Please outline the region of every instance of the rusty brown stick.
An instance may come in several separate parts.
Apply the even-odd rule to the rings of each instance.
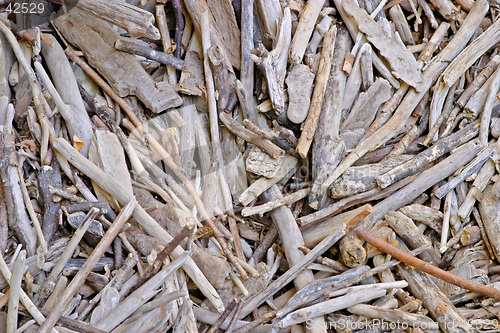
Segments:
[[[500,301],[500,291],[493,288],[478,284],[455,275],[443,270],[424,261],[412,256],[374,235],[363,227],[358,227],[357,232],[358,236],[367,242],[406,264],[414,267],[418,270],[428,273],[444,281],[468,290],[480,293]]]

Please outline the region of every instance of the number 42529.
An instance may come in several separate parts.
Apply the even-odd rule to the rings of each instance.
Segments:
[[[40,14],[44,12],[44,5],[42,2],[36,3],[20,3],[14,2],[16,3],[9,3],[5,11],[10,14]]]

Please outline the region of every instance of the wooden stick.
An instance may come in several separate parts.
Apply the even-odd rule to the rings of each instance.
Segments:
[[[441,199],[450,191],[467,178],[473,173],[480,169],[484,164],[492,155],[497,149],[500,144],[491,144],[476,155],[473,161],[462,170],[459,175],[450,180],[449,182],[441,186],[433,192],[437,198]]]
[[[253,99],[248,97],[252,96],[254,88],[254,63],[250,58],[251,51],[253,48],[254,0],[248,0],[241,3],[242,6],[241,11],[241,62],[240,79],[243,90],[244,88],[247,105],[251,121],[256,121],[256,114]]]
[[[26,251],[22,250],[19,254],[15,261],[10,282],[9,296],[7,317],[6,324],[6,333],[14,333],[17,329],[18,318],[19,302],[19,297],[24,274],[24,264],[26,256]]]
[[[172,2],[172,6],[174,10],[175,16],[176,25],[175,32],[175,39],[176,48],[174,51],[174,56],[178,58],[180,58],[182,53],[182,42],[185,25],[184,27],[184,19],[182,14],[182,10],[180,2],[180,0],[173,0]]]
[[[407,325],[415,327],[424,327],[427,329],[437,329],[439,328],[438,324],[428,317],[426,316],[410,313],[396,309],[385,309],[375,306],[363,304],[359,304],[346,308],[351,313],[363,316],[370,318],[375,318],[384,320],[390,322],[394,322],[403,325]]]
[[[27,189],[21,169],[21,165],[17,165],[18,169],[20,184],[24,199],[26,208],[28,212],[34,227],[36,235],[38,239],[38,242],[44,254],[48,253],[47,243],[44,236],[37,216],[30,199],[28,190]]]
[[[407,45],[414,45],[415,41],[412,35],[411,30],[408,24],[408,22],[400,6],[395,4],[389,11],[389,15],[401,37],[402,41]]]
[[[440,326],[441,330],[448,330],[452,332],[475,332],[471,325],[459,312],[451,303],[449,299],[443,293],[435,284],[429,276],[410,267],[406,267],[401,265],[397,267],[399,275],[408,281],[410,291],[417,299],[422,300],[425,307],[430,313],[433,318],[437,321]],[[449,328],[449,323],[454,323],[453,328]]]
[[[287,6],[284,11],[283,16],[280,22],[276,41],[273,45],[274,47],[269,53],[262,44],[257,48],[255,54],[251,54],[250,57],[265,74],[268,92],[273,108],[280,115],[284,110],[285,102],[284,83],[286,72],[287,59],[291,38],[291,15],[290,10]]]
[[[371,277],[376,274],[396,266],[402,262],[394,259],[374,268],[370,269],[366,266],[361,265],[355,268],[349,270],[337,276],[324,279],[325,284],[317,288],[312,289],[313,292],[304,297],[298,293],[295,302],[289,304],[277,312],[277,316],[281,317],[302,306],[318,303],[322,300],[333,296],[345,294],[349,290],[348,288]],[[417,255],[428,248],[426,247],[422,247],[410,252],[411,255]],[[363,288],[363,286],[353,287],[356,288]],[[334,285],[332,287],[332,281]]]
[[[84,265],[75,276],[61,297],[58,304],[52,310],[50,314],[40,328],[39,333],[48,333],[57,322],[67,305],[76,293],[80,287],[85,281],[88,275],[112,242],[121,230],[122,226],[128,221],[137,205],[137,201],[134,198],[122,209],[116,219],[86,261]]]
[[[52,123],[47,118],[45,112],[45,107],[43,101],[43,96],[36,76],[32,68],[28,63],[20,46],[15,36],[5,24],[2,19],[0,22],[0,29],[9,42],[20,66],[28,76],[30,86],[33,97],[33,101],[36,113],[39,120],[42,131],[45,135],[52,135],[53,131]],[[42,163],[47,164],[46,158],[48,147],[48,140],[41,143],[40,156]]]
[[[288,205],[301,199],[307,196],[310,190],[306,188],[295,192],[284,197],[276,199],[272,201],[269,201],[264,204],[257,206],[247,207],[242,210],[242,215],[244,217],[258,214],[261,215],[267,212],[282,206]]]
[[[445,19],[450,20],[460,20],[460,11],[454,5],[450,0],[431,0],[430,2],[437,8],[439,12]]]
[[[359,236],[360,237],[369,243],[397,259],[422,271],[430,274],[442,280],[468,290],[477,292],[490,297],[500,300],[500,291],[493,288],[478,284],[462,278],[442,270],[408,254],[374,235],[363,227],[359,227],[356,231]]]
[[[122,37],[115,42],[114,47],[118,50],[133,54],[139,55],[166,65],[174,68],[178,70],[182,70],[183,65],[184,61],[173,56],[160,51],[155,50],[151,48],[126,39]]]
[[[18,171],[18,164],[15,146],[15,139],[12,124],[6,126],[0,126],[0,177],[2,184],[4,195],[4,202],[1,203],[6,206],[7,211],[8,223],[9,229],[13,230],[21,243],[22,243],[28,252],[29,256],[35,254],[37,237],[32,227],[31,227],[29,218],[26,212],[21,183],[21,176]]]
[[[492,76],[492,80],[488,89],[488,93],[486,99],[483,111],[481,117],[479,135],[479,140],[484,146],[488,145],[488,138],[490,130],[491,113],[495,102],[496,101],[495,96],[499,90],[500,84],[500,72],[496,71]]]
[[[290,209],[282,206],[273,210],[271,214],[272,219],[278,230],[283,243],[287,260],[290,265],[301,263],[305,256],[298,248],[300,245],[304,244],[304,240],[298,226],[295,222],[293,215]],[[311,270],[302,270],[294,279],[294,284],[298,291],[304,286],[315,279]],[[274,185],[260,196],[267,201],[275,200],[282,197],[281,192],[277,186]],[[313,330],[320,332],[322,330],[327,331],[324,327],[325,322],[323,317],[314,318],[311,323]]]
[[[426,44],[424,48],[420,53],[418,59],[423,65],[430,59],[437,48],[438,48],[439,44],[446,35],[450,26],[450,24],[446,22],[442,22],[436,30],[432,36]],[[421,1],[424,2],[426,1]]]
[[[306,7],[304,7],[300,16],[300,20],[293,38],[291,42],[290,47],[289,57],[292,63],[298,64],[301,62],[307,47],[310,38],[312,34],[318,17],[324,4],[323,0],[314,0],[307,2]]]
[[[409,203],[430,187],[449,176],[461,166],[467,163],[474,158],[481,148],[476,142],[468,142],[455,151],[451,156],[439,163],[419,174],[413,182],[400,190],[390,197],[380,202],[373,206],[373,212],[367,217],[373,224],[389,211],[396,210]]]
[[[428,246],[430,249],[422,253],[420,256],[423,260],[435,265],[439,264],[441,260],[439,253],[432,247],[430,242],[425,236],[417,227],[413,220],[400,212],[390,212],[385,215],[385,220],[390,227],[413,249],[424,246]]]
[[[462,220],[466,220],[472,211],[477,199],[480,198],[482,192],[486,187],[495,173],[495,167],[493,161],[489,160],[484,165],[478,173],[466,197],[460,206],[458,210],[458,215]]]
[[[311,103],[307,117],[304,123],[302,132],[297,145],[297,151],[302,158],[306,157],[315,134],[319,118],[328,81],[331,68],[331,64],[333,53],[333,48],[335,41],[337,30],[336,26],[332,26],[324,38],[323,43],[324,46],[321,53],[320,64],[318,70],[318,74],[315,81],[315,86],[311,100]]]
[[[155,12],[159,30],[161,37],[163,47],[163,51],[167,54],[171,52],[172,47],[167,22],[165,11],[165,5],[159,4],[155,6]],[[169,66],[168,65],[166,75],[170,84],[175,85],[177,84],[177,75],[175,69]],[[174,52],[175,56],[179,58],[182,50],[181,42],[178,44],[176,44],[176,48]],[[176,19],[176,28],[179,23]],[[182,20],[182,14],[180,19]]]
[[[253,132],[245,128],[236,121],[228,114],[224,112],[219,113],[219,117],[224,125],[233,133],[242,139],[246,141],[256,145],[273,158],[277,158],[283,154],[283,151],[271,141],[267,139],[257,135]]]
[[[35,68],[43,82],[45,87],[50,93],[60,112],[64,119],[70,135],[73,139],[74,134],[85,144],[79,151],[86,157],[93,135],[93,131],[91,122],[82,99],[79,93],[77,82],[72,68],[61,46],[57,41],[55,37],[47,34],[47,38],[53,42],[53,46],[49,47],[42,45],[41,53],[51,74],[52,80],[48,78],[43,68],[39,62],[35,62]]]
[[[490,60],[487,64],[468,86],[463,92],[459,98],[456,103],[459,106],[463,108],[467,103],[473,95],[474,95],[496,70],[500,63],[500,55],[497,55],[490,59]]]
[[[373,289],[354,291],[348,293],[344,296],[339,297],[323,302],[298,310],[289,314],[280,322],[279,327],[284,328],[306,321],[315,316],[322,315],[340,310],[356,304],[367,302],[374,299],[382,297],[386,294],[386,290],[381,288],[373,287]]]

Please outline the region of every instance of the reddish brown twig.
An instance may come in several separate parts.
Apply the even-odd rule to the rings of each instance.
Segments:
[[[468,290],[480,293],[487,296],[500,300],[500,291],[493,288],[478,284],[462,278],[443,270],[424,261],[412,256],[374,235],[363,227],[358,227],[357,232],[358,236],[370,244],[408,265],[412,266],[418,270],[428,273],[444,281]]]

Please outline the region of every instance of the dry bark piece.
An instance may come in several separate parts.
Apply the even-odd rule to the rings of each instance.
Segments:
[[[279,170],[284,155],[281,155],[276,158],[274,158],[263,152],[259,147],[253,146],[251,149],[245,162],[246,170],[260,176],[263,176],[267,178],[273,178]]]
[[[74,9],[67,14],[54,19],[54,23],[68,41],[79,47],[84,53],[89,63],[100,71],[120,96],[135,95],[150,109],[156,113],[181,105],[183,100],[167,82],[155,83],[151,77],[147,74],[138,61],[133,55],[114,50],[113,45],[119,37],[118,33],[102,20],[94,18]]]
[[[343,263],[348,267],[356,267],[366,261],[367,255],[366,250],[363,246],[363,241],[356,236],[345,236],[342,240],[339,247],[340,253],[340,257]]]
[[[302,123],[307,118],[307,112],[309,108],[312,89],[314,79],[314,75],[308,66],[303,64],[297,64],[289,72],[286,79],[288,98],[289,103],[287,111],[287,116],[289,120],[296,124]]]
[[[193,51],[188,51],[186,53],[180,79],[176,89],[177,91],[188,95],[201,96],[203,92],[202,91],[201,87],[204,87],[203,66],[202,62],[197,52]]]
[[[418,69],[418,65],[414,57],[408,50],[392,39],[388,38],[383,30],[364,10],[360,8],[351,0],[347,0],[342,3],[343,8],[348,14],[352,16],[358,25],[360,31],[364,33],[366,37],[380,53],[389,63],[392,70],[392,74],[417,90],[421,91],[423,87],[423,79],[422,75]]]

